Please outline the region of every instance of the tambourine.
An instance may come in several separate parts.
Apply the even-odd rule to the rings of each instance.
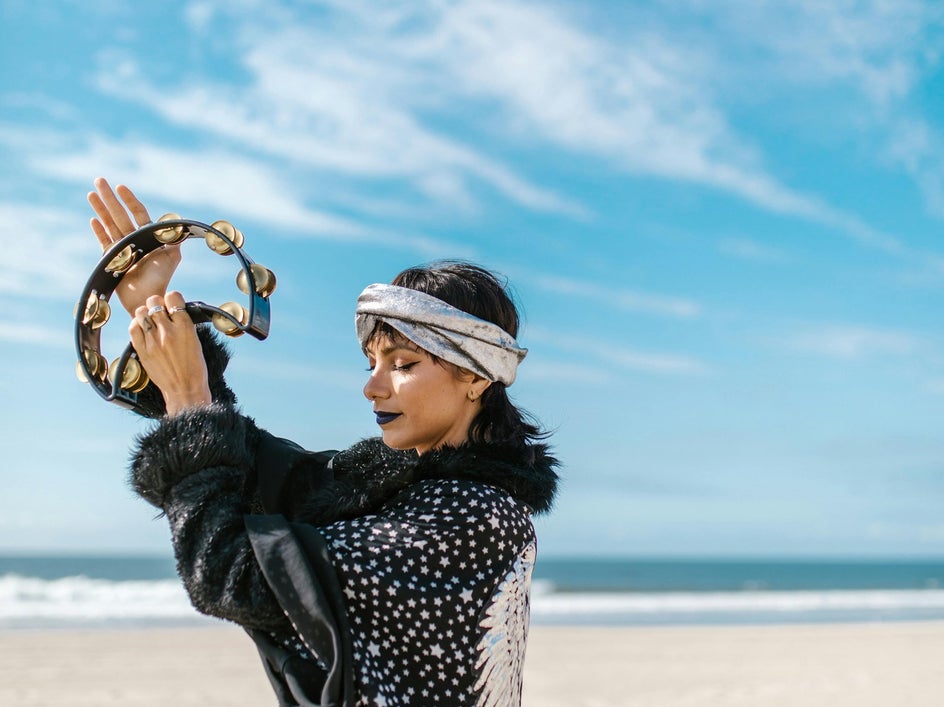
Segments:
[[[172,212],[128,235],[106,251],[89,278],[76,305],[75,313],[76,373],[80,381],[89,383],[102,398],[130,409],[138,409],[138,395],[148,384],[149,378],[138,360],[132,344],[128,344],[123,353],[109,363],[101,351],[101,330],[111,315],[109,300],[124,274],[154,250],[193,238],[201,238],[212,251],[222,256],[236,255],[241,267],[236,278],[237,288],[248,296],[248,308],[237,302],[226,302],[217,307],[199,301],[187,302],[185,308],[194,323],[212,323],[217,330],[230,337],[238,337],[247,332],[260,341],[268,336],[270,325],[270,297],[276,286],[276,279],[272,271],[252,261],[242,248],[244,235],[229,222],[220,220],[210,225],[181,218]]]

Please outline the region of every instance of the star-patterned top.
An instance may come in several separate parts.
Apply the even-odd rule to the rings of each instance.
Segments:
[[[533,557],[535,535],[528,508],[504,492],[487,484],[458,480],[439,480],[419,482],[387,503],[378,513],[335,523],[322,529],[346,600],[352,630],[359,705],[394,707],[400,705],[478,705],[483,691],[477,683],[486,662],[494,670],[496,659],[514,672],[504,705],[520,704],[521,672],[527,623],[527,586],[530,581],[530,564],[520,582],[526,586],[514,594],[512,620],[518,625],[507,627],[515,639],[498,655],[483,661],[482,654],[493,642],[483,640],[487,632],[496,633],[494,612],[490,612],[509,576],[522,576],[522,557]]]
[[[365,440],[340,453],[313,453],[256,427],[254,421],[228,405],[213,405],[164,419],[139,441],[132,457],[131,483],[141,496],[164,512],[169,524],[180,577],[196,610],[243,625],[258,647],[277,698],[315,704],[320,698],[362,705],[519,705],[521,673],[528,619],[528,591],[536,542],[530,514],[549,510],[557,487],[556,461],[545,444],[523,442],[475,443],[433,451],[418,458],[388,449],[380,439]]]

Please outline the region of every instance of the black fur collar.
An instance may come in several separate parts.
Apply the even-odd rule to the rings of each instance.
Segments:
[[[458,479],[486,483],[500,488],[527,505],[537,514],[550,510],[556,492],[558,476],[554,470],[558,463],[544,444],[467,444],[435,450],[421,456],[388,448],[379,437],[363,441],[336,455],[331,462],[334,478],[312,495],[299,514],[299,520],[320,524],[351,518],[377,510],[384,503],[415,482],[430,479]]]

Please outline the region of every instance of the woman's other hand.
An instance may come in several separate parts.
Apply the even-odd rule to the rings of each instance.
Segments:
[[[89,192],[88,200],[97,217],[90,220],[91,228],[103,250],[107,250],[116,242],[151,221],[148,211],[127,186],[118,185],[116,194],[105,179],[100,177],[94,181],[95,191]],[[151,253],[125,273],[115,291],[125,309],[134,317],[138,308],[144,305],[150,296],[155,295],[163,297],[173,274],[181,260],[180,245],[176,244],[161,247]]]
[[[207,368],[195,326],[185,308],[185,300],[181,293],[173,291],[164,296],[150,295],[144,304],[136,309],[129,330],[130,338],[140,362],[153,382],[162,392],[166,405],[167,414],[172,417],[187,408],[211,404],[212,398],[209,387]]]

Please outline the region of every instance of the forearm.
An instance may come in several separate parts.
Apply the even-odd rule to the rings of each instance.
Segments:
[[[213,401],[213,395],[208,385],[202,385],[190,390],[182,391],[177,391],[172,394],[164,393],[163,395],[165,406],[166,414],[171,417],[176,416],[188,409],[209,406]]]

